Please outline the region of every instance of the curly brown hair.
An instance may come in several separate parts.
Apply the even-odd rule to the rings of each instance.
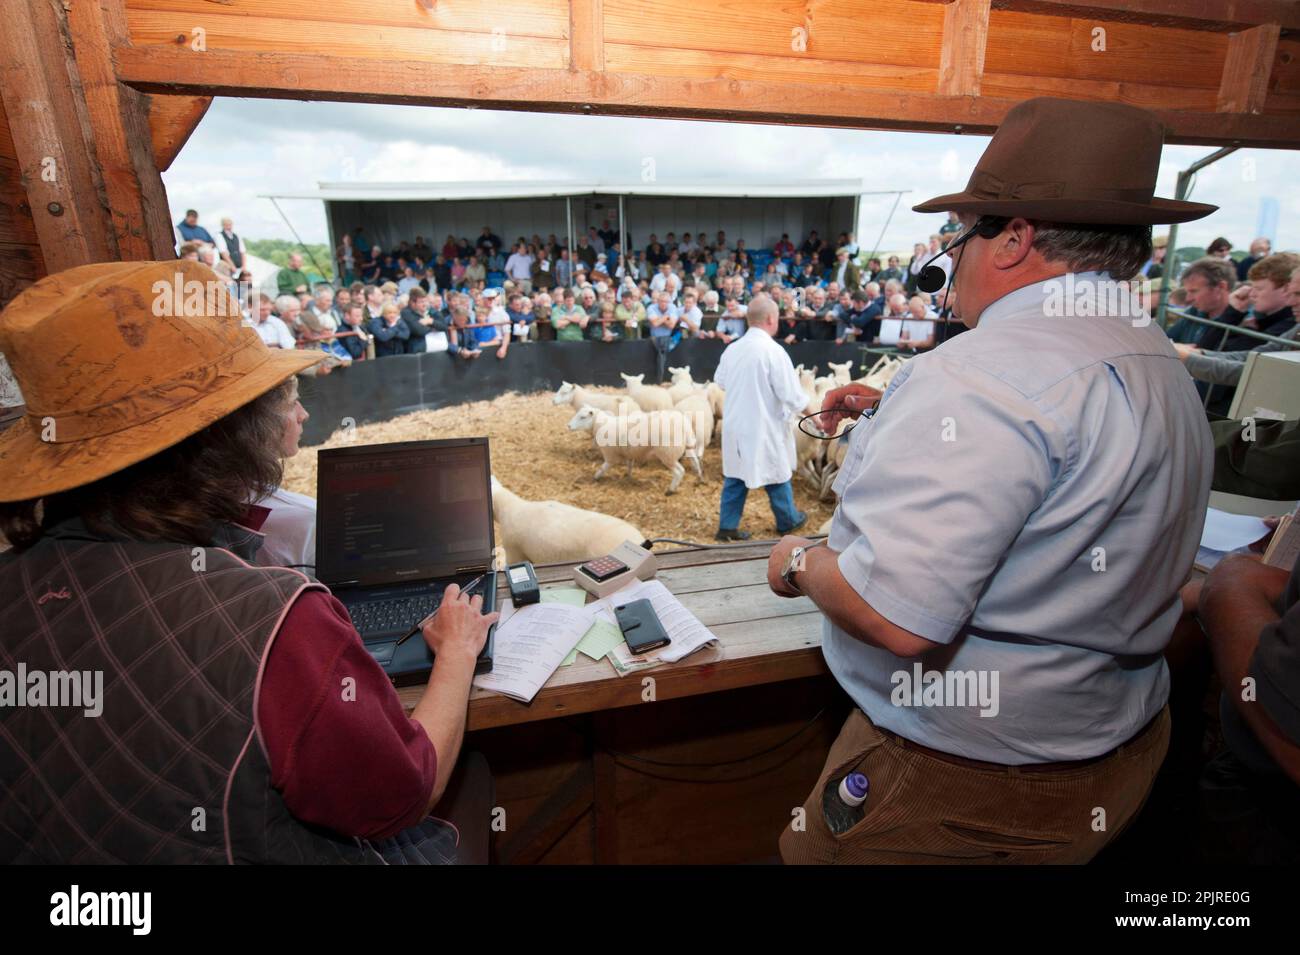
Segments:
[[[47,529],[68,518],[80,517],[93,532],[151,541],[169,541],[210,547],[217,525],[242,521],[249,505],[274,490],[282,479],[285,404],[294,400],[294,377],[173,446],[109,476],[83,486],[47,497],[0,504],[0,531],[17,552],[37,544]]]

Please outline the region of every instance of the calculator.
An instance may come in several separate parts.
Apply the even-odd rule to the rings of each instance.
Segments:
[[[599,600],[636,579],[646,580],[654,577],[657,569],[657,560],[650,550],[631,541],[626,541],[609,554],[588,561],[575,567],[572,573],[575,583]]]
[[[629,569],[627,564],[612,555],[607,555],[587,562],[579,566],[578,570],[598,582],[604,582]]]

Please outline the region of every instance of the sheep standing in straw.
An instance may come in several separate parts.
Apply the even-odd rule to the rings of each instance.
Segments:
[[[491,480],[494,516],[501,529],[500,542],[510,563],[527,560],[537,564],[578,561],[609,553],[625,541],[643,542],[646,536],[629,522],[601,513],[582,509],[553,500],[528,501],[507,489],[493,476]]]
[[[665,493],[670,495],[675,493],[685,473],[680,459],[687,458],[698,476],[702,477],[697,439],[689,416],[673,410],[614,415],[589,406],[583,406],[568,423],[569,430],[593,430],[597,446],[604,460],[594,477],[600,480],[614,464],[626,465],[626,475],[630,476],[634,464],[656,460],[672,472],[672,479]]]
[[[562,383],[553,396],[553,405],[569,404],[576,410],[587,404],[611,413],[617,413],[621,410],[638,411],[640,407],[631,399],[622,395],[612,395],[596,392],[567,381]]]
[[[630,397],[635,401],[642,411],[648,412],[673,409],[673,401],[668,389],[657,385],[643,385],[644,375],[631,376],[620,372],[620,377],[624,380]]]

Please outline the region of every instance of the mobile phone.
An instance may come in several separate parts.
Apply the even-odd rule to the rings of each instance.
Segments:
[[[640,655],[668,645],[670,640],[657,617],[649,599],[640,599],[614,606],[615,617],[630,651],[635,655]]]

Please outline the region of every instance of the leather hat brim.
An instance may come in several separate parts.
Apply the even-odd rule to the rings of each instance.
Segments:
[[[963,192],[939,196],[912,207],[915,212],[953,212],[1044,220],[1051,222],[1108,225],[1149,225],[1188,222],[1204,217],[1218,210],[1217,205],[1152,197],[1149,203],[1134,203],[1110,200],[1054,199],[987,199]]]
[[[152,419],[115,432],[74,441],[58,442],[42,441],[39,424],[26,417],[15,422],[0,435],[0,503],[39,498],[89,484],[139,462],[174,445],[267,392],[295,374],[320,362],[326,356],[323,351],[268,349],[267,359],[251,371],[229,382],[213,387],[198,399]]]

